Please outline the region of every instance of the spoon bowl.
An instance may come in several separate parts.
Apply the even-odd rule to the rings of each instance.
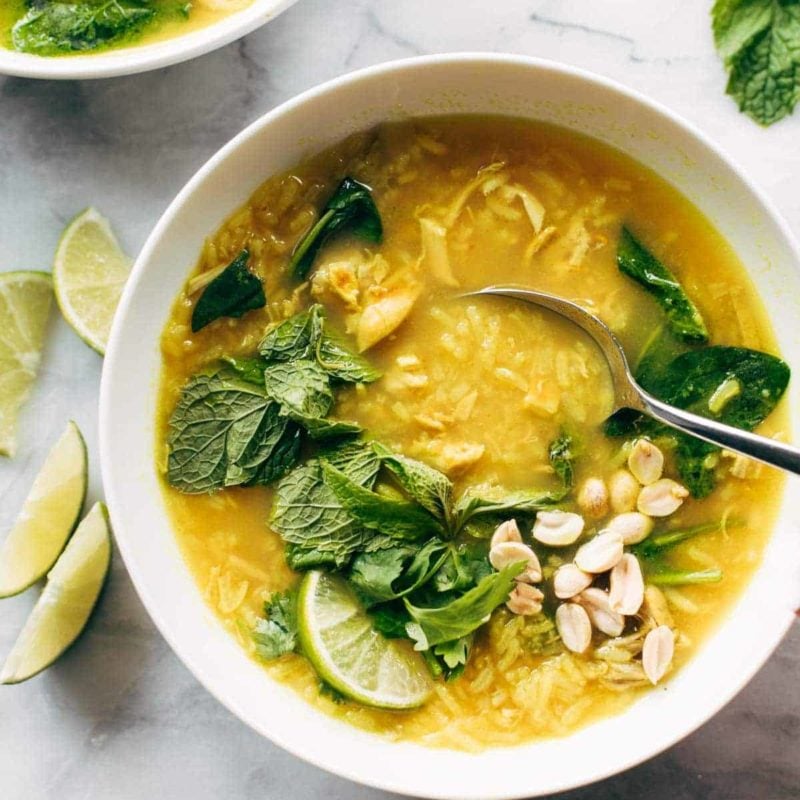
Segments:
[[[800,449],[774,439],[751,433],[663,402],[645,390],[634,378],[621,343],[608,326],[599,318],[576,303],[551,294],[517,285],[488,286],[462,296],[468,297],[481,296],[500,296],[518,300],[545,308],[565,318],[585,331],[600,349],[608,364],[611,374],[615,400],[614,410],[631,409],[645,414],[680,431],[794,474],[800,475]]]

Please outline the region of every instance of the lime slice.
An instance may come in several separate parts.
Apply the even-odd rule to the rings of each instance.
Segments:
[[[79,214],[65,229],[58,244],[53,267],[53,275],[57,302],[66,321],[87,344],[102,355],[104,352],[114,314],[131,267],[131,260],[123,253],[108,221],[95,208],[88,208]]]
[[[39,366],[48,317],[52,303],[52,281],[49,274],[35,271],[18,271],[0,274],[0,455],[13,456],[16,448],[16,424],[19,410],[29,393]]]
[[[387,639],[374,629],[368,616],[347,583],[340,577],[319,571],[313,571],[306,574],[301,583],[298,602],[299,637],[303,652],[323,679],[344,695],[364,705],[394,709],[409,709],[421,705],[432,692],[432,683],[426,666],[420,655],[412,650],[410,642]]]
[[[0,598],[12,596],[21,592],[43,577],[56,561],[78,521],[85,497],[87,484],[87,457],[85,443],[76,424],[70,421],[66,429],[49,453],[31,488],[15,524],[0,548]]]
[[[105,506],[97,502],[81,522],[66,548],[48,575],[48,581],[17,639],[0,673],[0,684],[19,683],[35,675],[53,663],[75,640],[83,629],[96,603],[108,571],[111,551],[110,534]]]

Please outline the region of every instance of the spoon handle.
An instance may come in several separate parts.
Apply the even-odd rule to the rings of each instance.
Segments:
[[[800,476],[800,448],[767,437],[752,433],[700,416],[665,403],[637,387],[646,413],[674,428],[702,439],[708,442]]]

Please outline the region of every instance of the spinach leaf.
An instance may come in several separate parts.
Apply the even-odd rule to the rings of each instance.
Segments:
[[[344,509],[360,524],[392,538],[413,541],[432,535],[443,535],[443,528],[434,518],[415,503],[386,497],[361,486],[331,464],[323,462],[323,472],[324,480]]]
[[[222,317],[239,318],[249,311],[264,307],[266,300],[261,280],[247,268],[249,253],[245,248],[222,273],[209,283],[196,303],[192,314],[191,323],[192,331],[197,332],[212,322]]]
[[[287,543],[286,560],[293,569],[307,569],[318,566],[345,566],[355,553],[379,549],[387,544],[384,538],[356,522],[340,503],[323,478],[322,466],[318,459],[313,459],[289,473],[278,485],[272,512],[271,525]],[[331,445],[322,449],[320,453],[359,486],[371,486],[379,469],[379,461],[369,447],[349,442],[343,445]]]
[[[291,591],[274,594],[264,606],[265,619],[259,619],[256,623],[252,635],[257,655],[266,660],[272,660],[282,655],[295,651],[297,647],[297,627],[296,592]]]
[[[666,402],[745,430],[753,430],[771,413],[784,393],[790,377],[789,367],[779,358],[757,351],[738,347],[714,346],[684,353],[673,360],[649,389]],[[714,488],[713,459],[708,458],[719,450],[713,445],[686,435],[676,435],[677,443],[676,451],[678,471],[682,479],[695,497],[705,497]],[[735,392],[718,408],[714,403],[714,397],[724,385],[735,386]]]
[[[264,371],[264,383],[267,395],[281,405],[287,416],[299,418],[301,422],[308,418],[321,418],[327,415],[333,405],[334,399],[327,375],[316,362],[303,359],[287,362],[279,362],[268,365]]]
[[[200,375],[191,379],[183,390],[169,423],[167,476],[170,484],[185,493],[204,493],[229,485],[259,480],[271,480],[283,474],[295,463],[299,444],[295,426],[277,413],[277,406],[258,388],[245,382],[226,379],[218,375]]]
[[[530,514],[549,508],[561,502],[565,495],[564,491],[553,492],[539,491],[518,491],[504,494],[494,493],[490,496],[486,496],[468,492],[461,496],[455,506],[453,514],[454,518],[454,527],[456,531],[462,530],[465,525],[476,517],[489,515]]]
[[[575,457],[573,440],[570,435],[562,431],[560,435],[550,445],[548,451],[548,457],[552,467],[556,474],[560,479],[565,489],[572,488],[574,481],[574,473],[573,462]]]
[[[515,579],[524,569],[524,563],[520,562],[509,566],[484,578],[472,589],[446,605],[433,608],[423,608],[415,606],[404,597],[404,603],[412,619],[406,626],[407,635],[415,642],[415,650],[426,650],[436,645],[452,641],[468,635],[486,622],[494,609],[506,601],[514,585]]]
[[[339,336],[329,330],[326,324],[322,335],[318,342],[316,355],[318,362],[332,380],[351,383],[371,383],[381,377],[381,372],[371,365],[365,357],[350,350]]]
[[[394,453],[380,443],[373,443],[374,450],[381,459],[382,464],[390,471],[410,497],[446,525],[449,521],[453,490],[453,484],[447,476],[423,463]]]
[[[323,324],[322,306],[316,303],[306,311],[300,313],[284,321],[268,333],[261,342],[259,346],[259,353],[267,361],[285,362],[301,359],[308,359],[312,357],[322,334]]]
[[[345,230],[367,241],[378,243],[382,240],[383,231],[380,215],[372,197],[371,188],[347,176],[340,184],[323,209],[319,220],[299,242],[292,255],[289,266],[290,271],[296,279],[302,280],[306,278],[320,249],[330,237]]]
[[[428,581],[431,576],[437,571],[447,556],[447,545],[440,540],[431,539],[420,548],[410,545],[401,544],[377,552],[360,554],[353,560],[347,577],[366,606],[397,599],[410,593]]]
[[[687,295],[671,271],[664,265],[635,238],[628,228],[622,227],[617,253],[618,268],[652,294],[664,311],[673,332],[684,341],[702,344],[708,340],[708,332],[699,311]]]
[[[246,357],[239,358],[223,356],[222,361],[242,380],[260,387],[264,387],[264,378],[263,374],[266,367],[266,363],[263,359]]]
[[[138,30],[153,19],[156,13],[155,9],[135,0],[110,0],[106,2],[86,3],[55,2],[33,4],[29,10],[14,26],[12,32],[12,42],[16,50],[45,56],[66,52],[83,51],[95,49]]]
[[[726,90],[737,102],[740,110],[762,125],[769,125],[792,113],[800,95],[800,5],[794,0],[716,0],[712,10],[713,31],[716,47],[729,73],[729,80]]]
[[[697,536],[739,526],[741,522],[734,520],[722,520],[715,522],[705,523],[687,527],[667,530],[652,534],[642,542],[631,547],[631,551],[640,559],[653,559],[661,556],[675,546]]]

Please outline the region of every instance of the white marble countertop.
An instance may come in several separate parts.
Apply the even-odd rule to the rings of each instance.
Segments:
[[[86,205],[94,204],[111,218],[128,250],[134,254],[170,199],[201,164],[242,127],[297,92],[348,71],[386,60],[442,51],[485,50],[506,51],[556,59],[601,73],[647,94],[685,116],[727,150],[771,196],[790,223],[800,230],[799,158],[800,114],[764,131],[741,115],[724,93],[725,76],[711,45],[708,2],[696,0],[338,0],[301,0],[276,21],[236,43],[194,61],[140,76],[95,82],[49,82],[0,77],[0,269],[48,269],[59,232],[67,220]],[[0,796],[1,800],[178,799],[380,798],[389,796],[328,775],[288,755],[242,725],[200,687],[165,644],[146,615],[117,556],[109,584],[88,633],[55,667],[24,685],[0,688]],[[796,627],[767,665],[737,699],[707,725],[667,753],[621,776],[563,797],[668,800],[780,800],[800,796],[800,631]],[[23,417],[19,457],[0,466],[0,531],[7,529],[48,446],[71,416],[81,424],[93,455],[91,497],[101,496],[96,454],[96,401],[101,362],[54,314],[40,381]],[[3,602],[0,617],[0,656],[7,652],[36,596],[30,592]]]

